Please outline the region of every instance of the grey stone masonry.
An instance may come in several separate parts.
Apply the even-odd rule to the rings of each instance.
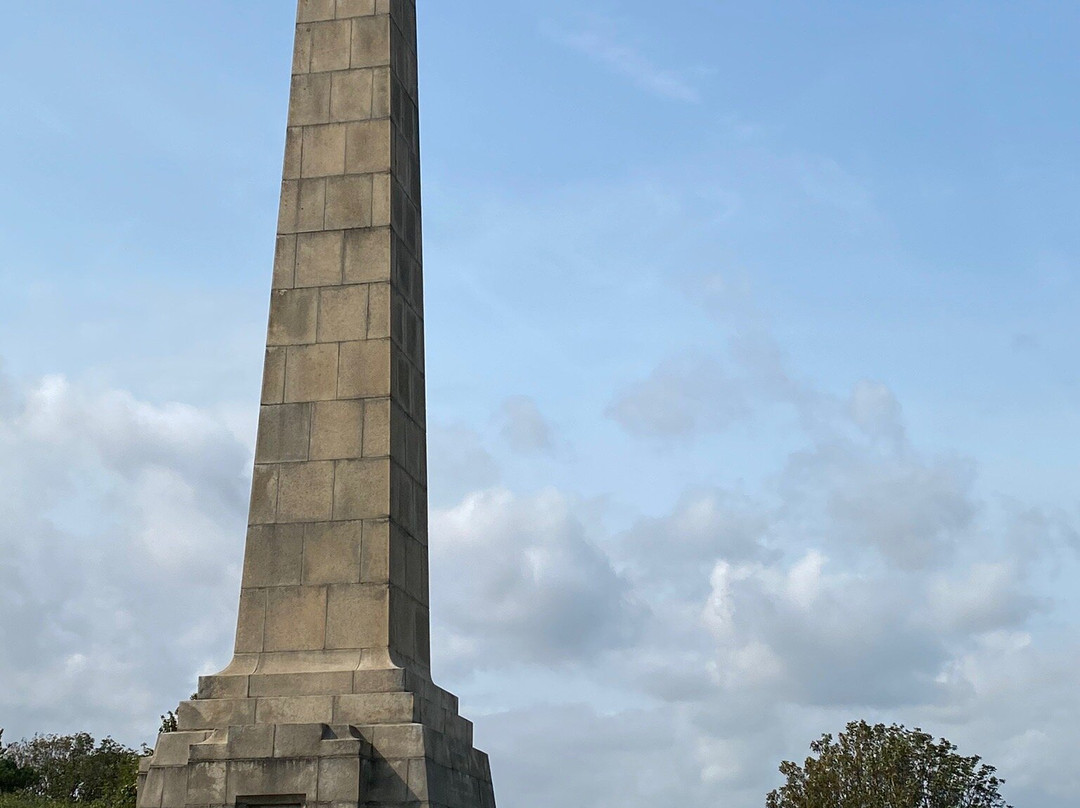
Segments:
[[[163,734],[140,772],[138,808],[174,808],[249,805],[487,808],[495,803],[487,757],[473,748],[472,725],[458,714],[457,699],[430,680],[425,400],[420,177],[415,0],[299,0],[287,134],[259,424],[234,657],[222,673],[200,678],[197,698],[182,703],[177,711],[179,731]]]

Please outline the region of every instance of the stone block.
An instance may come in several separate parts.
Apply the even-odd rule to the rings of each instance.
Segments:
[[[311,41],[311,51],[310,72],[317,73],[332,71],[347,70],[350,66],[351,38],[351,23],[347,20],[332,20],[315,22],[310,27]]]
[[[304,23],[334,19],[336,10],[335,0],[299,0],[298,6],[297,23]]]
[[[157,764],[163,766],[182,766],[188,764],[191,745],[205,740],[211,733],[205,730],[198,731],[162,733],[159,737],[155,748],[154,759]]]
[[[279,468],[275,465],[256,465],[253,472],[252,491],[249,513],[249,521],[253,524],[263,524],[273,522],[276,518],[279,475]]]
[[[226,803],[232,806],[242,801],[244,796],[281,795],[303,795],[306,802],[314,802],[317,784],[317,762],[309,760],[293,760],[270,759],[253,761],[239,761],[231,763],[227,787]]]
[[[282,523],[292,523],[326,521],[331,518],[334,508],[334,464],[329,462],[289,463],[280,467],[280,476],[278,500],[278,521]]]
[[[383,457],[390,455],[391,413],[391,404],[389,398],[371,400],[365,401],[362,454],[366,458]]]
[[[246,698],[248,693],[247,675],[230,675],[218,674],[210,676],[200,676],[198,682],[198,699],[227,698]]]
[[[304,543],[303,584],[316,585],[336,583],[360,583],[360,570],[363,528],[363,523],[358,521],[347,521],[307,525]]]
[[[352,686],[352,671],[324,671],[314,672],[267,674],[256,674],[250,677],[250,694],[254,697],[317,696],[331,696],[350,691]]]
[[[265,356],[261,400],[261,404],[273,404],[282,403],[284,399],[285,368],[286,352],[283,347],[267,347]]]
[[[332,720],[333,710],[333,696],[283,696],[261,698],[257,699],[256,720],[262,724],[284,725],[289,724],[311,724],[328,723]]]
[[[301,345],[315,342],[316,336],[318,299],[316,290],[308,289],[278,289],[272,293],[268,334],[268,345],[273,346]]]
[[[324,647],[326,620],[326,589],[319,587],[290,587],[266,590],[265,651],[316,650]],[[252,721],[236,723],[256,723]]]
[[[297,758],[314,757],[320,755],[320,748],[327,729],[321,722],[316,724],[296,724],[279,726],[276,733],[274,755],[278,758]]]
[[[369,285],[369,303],[368,340],[388,338],[391,336],[391,287],[389,283],[377,283]]]
[[[428,572],[427,549],[410,537],[406,537],[403,541],[406,551],[406,591],[422,605],[426,605],[428,590]]]
[[[411,797],[422,802],[429,801],[429,777],[428,773],[429,767],[427,759],[418,759],[409,760],[408,773],[408,787]]]
[[[286,135],[285,153],[283,169],[283,180],[297,180],[301,179],[302,168],[303,127],[288,127]]]
[[[298,229],[297,225],[300,205],[300,187],[299,180],[282,180],[279,208],[278,229],[278,234],[291,234],[296,233]]]
[[[381,518],[389,515],[390,499],[390,463],[388,459],[338,460],[334,477],[333,516],[334,520],[351,520]]]
[[[344,273],[343,278],[345,283],[366,283],[390,280],[391,264],[391,231],[387,228],[371,228],[348,231],[344,236]]]
[[[377,726],[374,731],[373,746],[377,754],[389,760],[393,760],[425,757],[425,728],[418,724]]]
[[[341,802],[356,805],[360,798],[361,760],[357,758],[333,758],[319,760],[318,783],[318,798],[320,802]]]
[[[236,639],[236,653],[260,653],[263,649],[265,618],[266,594],[265,590],[241,590]]]
[[[326,123],[330,122],[330,108],[332,81],[330,74],[303,74],[293,76],[290,96],[289,117],[290,126],[306,126]]]
[[[391,586],[389,605],[389,636],[393,648],[410,659],[416,661],[423,661],[416,639],[416,627],[417,603],[402,590]]]
[[[390,119],[379,119],[348,123],[344,157],[345,172],[352,174],[368,174],[388,171],[390,167]]]
[[[368,725],[410,723],[419,720],[419,704],[415,694],[400,692],[370,693],[338,696],[335,701],[334,722],[355,725]]]
[[[326,181],[322,178],[293,181],[284,181],[282,189],[281,207],[279,214],[279,233],[286,234],[315,231],[323,229],[326,194]]]
[[[274,725],[247,725],[229,727],[226,748],[228,757],[233,760],[242,759],[268,758],[273,756],[275,729]]]
[[[376,757],[372,764],[370,786],[367,795],[368,804],[394,805],[408,802],[408,760],[387,760]]]
[[[189,766],[189,773],[187,791],[187,804],[202,805],[224,805],[226,793],[226,778],[227,770],[225,761],[198,762]]]
[[[255,701],[250,699],[215,699],[213,700],[194,700],[181,702],[177,710],[177,718],[180,729],[185,731],[194,730],[211,730],[216,728],[255,723]]]
[[[334,122],[362,121],[371,118],[373,95],[373,86],[374,72],[369,70],[354,70],[334,74],[332,80],[331,117]]]
[[[330,651],[322,649],[296,650],[262,654],[259,658],[258,672],[262,674],[281,673],[312,673],[354,670],[361,662],[361,652],[356,650]]]
[[[302,525],[259,525],[249,527],[243,569],[243,588],[250,588],[299,585],[301,580],[304,529]]]
[[[328,177],[325,181],[325,212],[324,225],[326,229],[348,229],[369,227],[372,222],[372,178],[368,175]]]
[[[390,16],[373,16],[365,18],[360,18],[353,21],[352,32],[351,64],[352,68],[371,67],[389,65],[391,60],[390,45]]]
[[[406,690],[406,673],[404,669],[391,668],[387,669],[357,670],[353,672],[353,687],[351,692],[358,694],[381,693],[391,693]]]
[[[306,233],[297,235],[297,248],[295,278],[295,286],[302,287],[330,286],[340,284],[342,279],[343,235],[337,230],[327,232]]]
[[[492,779],[490,771],[490,765],[488,755],[481,751],[474,748],[470,750],[471,770],[476,772],[478,779],[485,783],[491,783]]]
[[[368,327],[368,285],[349,285],[322,289],[320,296],[317,335],[319,342],[342,342],[362,340],[366,339]]]
[[[391,344],[389,339],[350,342],[341,344],[337,395],[342,398],[385,398],[391,395]]]
[[[386,646],[389,640],[387,614],[389,602],[389,595],[385,587],[364,585],[334,585],[329,587],[326,617],[326,649],[352,649],[369,647]]]
[[[391,114],[391,98],[393,81],[389,67],[379,67],[372,70],[372,95],[371,118],[388,118]]]
[[[156,767],[147,770],[145,775],[140,774],[138,780],[138,797],[137,808],[161,808],[166,769]],[[140,759],[140,768],[143,763]]]
[[[372,227],[389,227],[392,223],[391,205],[392,183],[390,175],[386,173],[373,175],[372,208]]]
[[[448,721],[446,725],[446,732],[448,737],[460,747],[471,747],[473,743],[473,737],[474,727],[472,722],[458,715],[454,715]]]
[[[302,177],[307,178],[340,175],[345,171],[347,149],[346,144],[347,128],[345,124],[334,123],[324,125],[304,127],[303,132]]]
[[[315,460],[329,460],[359,457],[362,451],[364,420],[364,402],[359,400],[322,401],[314,405],[310,448],[311,458]]]
[[[327,195],[327,181],[318,177],[314,179],[304,179],[299,181],[299,207],[297,213],[296,232],[306,232],[322,230],[324,226]]]
[[[310,25],[298,25],[296,29],[292,66],[292,76],[311,73],[312,38]]]
[[[375,0],[337,0],[337,7],[336,14],[339,19],[364,16],[370,16],[375,14]]]
[[[407,415],[401,410],[399,401],[391,408],[390,429],[390,454],[397,464],[404,467],[407,461],[408,453],[408,429],[411,422]],[[400,385],[400,373],[395,378],[395,386]]]
[[[413,500],[415,493],[415,484],[401,466],[396,462],[390,462],[390,517],[398,524],[410,533],[415,534],[416,528],[414,521],[415,510]],[[403,578],[395,578],[396,581],[403,581]]]
[[[273,289],[288,289],[294,287],[294,274],[296,259],[296,235],[283,235],[277,237],[276,241],[272,283]]]
[[[317,344],[315,345],[289,346],[287,350],[284,398],[287,403],[333,400],[337,394],[338,358],[338,346],[334,344]]]
[[[188,773],[186,767],[163,768],[162,805],[168,808],[175,806],[185,806],[187,802],[187,783]]]
[[[361,581],[365,583],[388,583],[390,579],[390,527],[388,521],[369,521],[364,523],[364,539],[361,556]]]
[[[257,436],[256,453],[256,464],[264,464],[308,460],[311,431],[311,405],[305,403],[280,405],[265,405],[261,407]]]

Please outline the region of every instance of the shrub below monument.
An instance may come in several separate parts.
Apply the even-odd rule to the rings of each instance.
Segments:
[[[131,749],[108,737],[98,742],[87,732],[71,735],[50,735],[38,736],[0,748],[0,784],[7,783],[9,787],[0,786],[0,802],[0,808],[66,808],[74,805],[97,808],[134,808],[139,758],[146,753]]]

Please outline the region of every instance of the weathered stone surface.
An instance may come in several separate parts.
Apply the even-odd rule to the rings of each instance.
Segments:
[[[488,758],[472,746],[472,724],[458,715],[457,699],[430,680],[422,257],[415,0],[299,0],[258,435],[234,659],[222,673],[200,678],[198,696],[178,707],[179,732],[161,735],[154,755],[140,766],[138,808],[175,808],[296,803],[315,808],[402,806],[413,808],[494,808]]]

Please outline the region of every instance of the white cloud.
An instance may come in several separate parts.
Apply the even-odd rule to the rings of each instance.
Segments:
[[[250,450],[215,414],[177,405],[153,405],[116,390],[94,391],[54,376],[12,393],[0,419],[0,557],[0,682],[0,712],[10,737],[41,731],[90,730],[131,740],[150,740],[157,716],[192,691],[198,669],[225,658],[231,641],[247,497]]]
[[[961,539],[968,537],[977,509],[973,488],[975,477],[971,462],[941,458],[922,459],[913,453],[878,453],[872,446],[840,439],[792,456],[783,480],[790,497],[809,512],[827,520],[829,540],[874,547],[887,559],[906,568],[929,567],[956,549]]]
[[[906,440],[901,407],[893,392],[883,383],[863,380],[856,384],[852,391],[849,405],[851,418],[856,425],[872,438],[883,438],[889,440],[893,446],[902,446]]]
[[[771,526],[772,516],[756,501],[745,495],[718,489],[703,489],[685,492],[671,512],[660,517],[641,518],[622,535],[623,559],[636,578],[652,585],[677,586],[681,593],[698,586],[706,587],[709,572],[719,559],[747,560],[759,558],[767,552],[765,541]]]
[[[564,44],[578,51],[616,73],[628,79],[641,89],[662,98],[689,103],[698,103],[701,99],[700,92],[685,74],[656,64],[636,47],[620,40],[611,22],[594,16],[587,26],[573,30],[562,30],[555,33],[555,37]]]
[[[462,424],[436,424],[429,425],[427,437],[430,467],[429,472],[429,494],[433,506],[447,505],[459,502],[462,498],[472,491],[484,489],[498,482],[500,475],[499,465],[484,445],[482,437],[478,431]]]
[[[501,435],[513,451],[520,453],[547,451],[554,449],[554,441],[551,427],[533,400],[525,396],[516,396],[506,399],[500,407],[499,418]]]
[[[747,494],[713,488],[688,491],[669,511],[613,533],[593,505],[554,489],[526,495],[499,488],[472,492],[452,507],[433,510],[431,541],[435,659],[478,722],[478,739],[493,753],[496,784],[527,808],[573,793],[599,807],[665,801],[755,807],[774,780],[777,761],[803,753],[810,739],[855,717],[920,723],[1003,767],[1017,794],[1044,808],[1065,808],[1077,786],[1060,746],[1077,733],[1070,666],[1080,660],[1074,627],[1052,645],[1034,633],[1032,616],[1049,607],[1035,595],[1026,565],[1014,562],[1018,545],[1072,547],[1066,516],[1014,508],[1014,521],[990,522],[988,512],[969,504],[974,468],[922,461],[904,439],[899,408],[883,388],[863,387],[850,400],[862,400],[809,451],[796,454],[770,491]],[[197,672],[224,658],[231,638],[250,448],[216,415],[192,408],[152,405],[116,391],[97,392],[54,378],[12,395],[0,421],[4,564],[0,565],[0,606],[15,619],[0,624],[0,707],[11,738],[31,731],[85,728],[134,740],[149,737],[156,715],[187,694]],[[902,525],[940,524],[941,501],[969,503],[957,525],[946,518],[944,531],[1001,534],[977,560],[936,551],[905,567],[879,541]],[[469,689],[478,668],[507,691],[529,686],[531,671],[574,670],[564,694],[554,687],[546,704],[491,712]],[[612,694],[604,709],[575,701],[575,679]],[[479,451],[462,461],[461,474],[491,475],[490,457]],[[886,507],[832,508],[837,498],[849,502],[902,502],[900,517]],[[433,451],[433,464],[442,452],[458,451],[445,440]]]
[[[472,494],[456,507],[433,512],[431,526],[432,567],[437,569],[440,591],[433,591],[433,611],[444,635],[435,630],[436,643],[444,643],[460,664],[472,666],[517,661],[548,664],[588,661],[604,650],[625,645],[634,638],[637,613],[626,582],[613,568],[610,559],[593,541],[574,501],[552,489],[527,498],[496,489]]]
[[[681,438],[705,432],[721,431],[751,415],[746,382],[730,375],[720,362],[706,358],[679,358],[664,361],[645,379],[631,384],[617,395],[605,413],[632,435],[644,437]]]

